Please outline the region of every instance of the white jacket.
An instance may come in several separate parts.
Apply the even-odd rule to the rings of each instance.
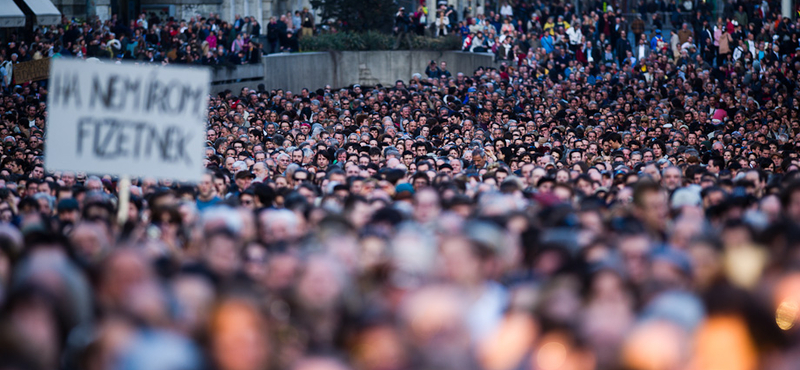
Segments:
[[[448,30],[447,27],[449,24],[449,18],[445,16],[443,17],[437,17],[435,23],[437,31],[438,30],[442,30],[442,35],[447,35]]]
[[[582,33],[579,27],[571,27],[566,31],[567,37],[568,35],[570,45],[580,45],[583,37]]]

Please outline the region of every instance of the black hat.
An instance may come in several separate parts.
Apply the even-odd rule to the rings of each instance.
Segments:
[[[240,171],[235,174],[235,179],[245,179],[249,178],[250,179],[254,179],[255,177],[255,175],[248,171]]]

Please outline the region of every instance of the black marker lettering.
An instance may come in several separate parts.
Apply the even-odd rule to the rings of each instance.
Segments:
[[[109,160],[121,158],[127,158],[131,160],[153,160],[161,162],[181,162],[191,166],[193,162],[190,147],[194,135],[193,131],[186,131],[179,125],[172,124],[158,125],[151,125],[145,122],[137,121],[119,120],[112,118],[101,118],[83,117],[78,120],[77,131],[77,152],[79,156],[83,155],[85,143],[88,139],[92,146],[91,153],[100,160]]]
[[[94,133],[93,143],[93,147],[95,155],[100,156],[102,156],[102,154],[99,147],[99,142],[102,126],[99,122],[95,122]]]
[[[116,84],[118,77],[117,75],[112,75],[105,80],[96,75],[95,74],[93,81],[92,89],[90,97],[89,108],[94,108],[97,100],[99,99],[103,107],[107,109],[111,107],[115,92],[114,85]]]
[[[76,74],[71,74],[69,80],[63,81],[63,87],[62,92],[63,100],[62,98],[63,105],[67,105],[71,102],[69,101],[74,98],[75,102],[75,107],[80,108],[81,104],[81,100],[78,86],[79,82],[78,75]]]
[[[128,95],[133,97],[133,110],[139,110],[141,95],[140,88],[141,90],[141,80],[127,79],[125,82],[124,86],[126,93],[126,103]]]
[[[134,125],[135,131],[134,154],[134,158],[138,159],[140,155],[141,149],[141,143],[142,133],[144,129],[147,126],[143,123],[138,123]]]
[[[92,123],[89,118],[83,118],[78,121],[77,147],[77,152],[80,156],[83,152],[83,143],[84,139],[88,137],[89,131],[86,126]]]

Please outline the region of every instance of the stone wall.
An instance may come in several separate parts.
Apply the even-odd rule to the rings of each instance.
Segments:
[[[86,17],[87,9],[87,0],[52,0],[53,4],[58,8],[61,13],[69,18],[75,17],[84,18]]]
[[[229,89],[238,93],[241,88],[246,87],[256,88],[259,84],[264,83],[264,69],[263,65],[257,64],[252,65],[244,65],[233,68],[224,67],[211,70],[211,78],[212,84],[211,88],[212,94]]]
[[[459,71],[469,75],[480,66],[495,66],[492,54],[449,51],[440,52],[436,51],[349,51],[347,52],[319,52],[269,55],[263,58],[263,78],[259,79],[252,74],[252,70],[246,74],[222,76],[212,78],[218,83],[211,88],[215,92],[227,89],[237,91],[245,86],[254,88],[262,82],[267,89],[280,89],[298,91],[303,88],[316,89],[328,85],[339,88],[358,83],[367,86],[373,86],[379,83],[388,86],[393,86],[397,80],[408,81],[414,73],[424,74],[425,68],[431,60],[447,62],[449,71],[454,75]],[[234,78],[247,78],[247,81],[235,81]]]
[[[222,0],[141,0],[141,5],[155,5],[174,6],[174,17],[177,19],[182,19],[187,20],[198,15],[207,17],[211,13],[219,14],[221,10]]]

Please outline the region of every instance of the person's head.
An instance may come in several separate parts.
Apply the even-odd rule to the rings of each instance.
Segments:
[[[266,350],[270,345],[268,322],[257,300],[245,295],[231,295],[220,300],[209,314],[209,357],[213,362],[213,366],[220,369],[257,369],[266,368],[270,360],[270,351]],[[209,238],[220,243],[211,247],[219,261],[212,264],[226,270],[232,267],[238,267],[241,261],[239,248],[233,242],[231,236],[220,233],[216,233]]]
[[[682,172],[680,168],[674,166],[670,166],[662,169],[661,183],[664,188],[669,191],[673,191],[678,188],[682,186]]]
[[[80,217],[80,211],[78,202],[73,198],[65,198],[58,202],[57,210],[57,214],[59,221],[63,224],[69,223],[71,224],[75,224],[79,221]]]
[[[62,172],[61,179],[63,182],[65,187],[71,188],[72,187],[76,184],[76,174],[73,172],[68,171],[63,173]]]
[[[99,192],[103,191],[103,185],[102,180],[98,177],[94,176],[90,176],[87,180],[85,185],[87,190],[93,192]]]
[[[241,192],[247,189],[250,185],[254,177],[248,170],[244,170],[236,173],[235,178],[235,182],[237,189]]]
[[[290,370],[351,370],[353,369],[334,357],[312,356],[300,358]],[[363,333],[364,339],[371,338],[380,340],[387,344],[392,344],[393,339],[385,336],[386,332],[375,331],[371,337]],[[372,361],[367,355],[364,359],[367,363],[371,363]],[[370,342],[370,344],[364,343],[365,347],[375,343]],[[359,354],[358,357],[364,356],[367,354]],[[396,361],[398,359],[392,359]]]
[[[798,220],[800,216],[800,182],[795,181],[787,186],[781,193],[781,205],[784,211],[786,218],[793,220]]]
[[[277,166],[280,171],[281,172],[285,171],[291,162],[291,159],[289,155],[285,153],[282,153],[278,155],[277,160]]]
[[[635,186],[633,195],[634,213],[637,218],[651,231],[660,233],[666,231],[666,227],[669,214],[668,198],[666,192],[656,183],[646,180],[642,180]]]
[[[710,158],[707,164],[706,169],[710,174],[717,175],[724,167],[724,159],[721,157],[713,157],[711,158]]]
[[[292,151],[291,156],[291,161],[294,163],[302,164],[304,155],[302,149],[296,149]]]
[[[583,161],[583,153],[580,149],[576,149],[576,150],[571,151],[569,157],[569,164],[574,164]]]
[[[45,174],[44,171],[44,166],[40,164],[36,164],[31,171],[30,177],[36,179],[43,179]]]
[[[256,162],[253,166],[253,174],[255,175],[255,179],[258,181],[263,181],[269,178],[269,170],[267,165],[263,162]]]
[[[244,208],[253,211],[256,207],[256,197],[254,191],[251,189],[249,189],[244,191],[239,194],[239,205]]]
[[[477,168],[483,168],[486,164],[486,156],[485,152],[481,149],[477,149],[473,151],[472,156],[473,165]]]
[[[197,186],[198,187],[198,191],[200,198],[206,200],[212,198],[216,193],[216,189],[214,185],[214,177],[212,173],[204,173],[200,181]]]

